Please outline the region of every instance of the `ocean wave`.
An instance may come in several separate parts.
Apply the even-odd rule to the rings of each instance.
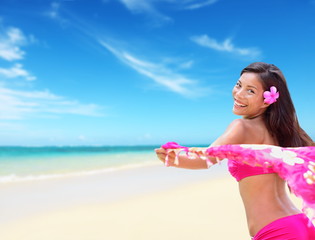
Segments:
[[[96,175],[101,174],[118,171],[137,168],[152,166],[160,165],[160,163],[158,162],[148,162],[144,163],[138,163],[128,164],[120,166],[111,167],[99,169],[74,172],[62,173],[38,174],[40,175],[29,175],[21,176],[14,174],[12,174],[4,176],[0,176],[0,184],[3,183],[29,182],[34,181],[50,180],[54,179],[58,179],[83,176]]]

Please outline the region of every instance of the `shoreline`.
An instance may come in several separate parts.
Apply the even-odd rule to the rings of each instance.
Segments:
[[[101,153],[87,153],[78,155],[72,154],[66,154],[58,156],[49,154],[41,156],[27,156],[9,159],[9,158],[4,160],[2,155],[0,158],[0,184],[4,183],[43,180],[84,175],[89,175],[109,172],[110,171],[114,171],[122,169],[135,168],[148,165],[157,165],[160,163],[153,152],[138,152],[133,152]]]
[[[131,163],[118,166],[113,166],[96,169],[83,170],[60,173],[56,172],[57,173],[39,174],[35,174],[20,176],[13,174],[8,175],[4,176],[0,176],[0,187],[1,189],[1,184],[17,184],[25,182],[32,182],[50,180],[54,180],[70,178],[75,177],[80,177],[96,175],[105,174],[111,172],[121,171],[126,170],[133,169],[150,166],[156,166],[160,165],[160,163],[151,161],[153,162],[133,163]]]

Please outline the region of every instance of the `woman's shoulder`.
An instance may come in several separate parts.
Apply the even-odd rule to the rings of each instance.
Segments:
[[[265,129],[265,125],[263,121],[262,120],[250,119],[245,119],[241,118],[243,119],[236,119],[232,121],[228,127],[228,128],[232,128],[237,129],[240,131],[250,131],[254,130],[256,131],[260,129]]]
[[[263,121],[258,119],[237,119],[233,121],[232,122],[229,127],[235,131],[235,134],[241,135],[243,136],[242,141],[247,144],[269,144],[274,143],[274,139],[270,135]]]
[[[225,140],[230,144],[248,144],[261,143],[265,135],[264,128],[264,126],[258,122],[252,120],[246,119],[234,119],[229,125],[227,129],[223,135]]]
[[[229,125],[225,131],[213,144],[214,145],[236,144],[240,144],[244,143],[246,136],[246,123],[242,120],[244,119],[234,119]]]
[[[252,124],[246,119],[236,119],[232,121],[228,127],[227,130],[235,135],[240,135],[245,137],[245,136],[253,131],[253,124]]]
[[[236,119],[232,121],[227,128],[227,130],[236,132],[241,134],[248,129],[250,125],[246,121],[246,119]]]

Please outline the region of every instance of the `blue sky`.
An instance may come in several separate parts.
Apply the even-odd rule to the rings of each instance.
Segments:
[[[176,141],[183,144],[209,144],[224,131],[227,125],[233,120],[231,91],[242,68],[255,61],[263,61],[277,65],[285,73],[301,126],[314,138],[315,134],[314,120],[315,60],[315,0],[267,0],[263,1],[203,0],[69,0],[58,1],[38,0],[1,0],[0,7],[0,145],[125,145],[162,144],[167,141]]]

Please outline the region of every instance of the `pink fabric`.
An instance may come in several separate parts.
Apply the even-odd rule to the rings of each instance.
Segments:
[[[272,167],[267,168],[257,167],[249,166],[251,165],[241,163],[237,161],[232,160],[228,160],[228,169],[232,176],[238,181],[239,181],[247,177],[252,176],[264,174],[275,173],[275,172]]]
[[[291,189],[294,194],[303,200],[304,206],[303,211],[309,215],[313,219],[315,219],[315,147],[284,148],[270,145],[224,145],[207,148],[204,153],[209,157],[218,157],[221,159],[227,158],[227,159],[245,163],[252,166],[260,165],[266,168],[272,167],[275,172],[282,178],[286,180]]]
[[[310,220],[303,214],[296,214],[298,215],[293,215],[281,218],[276,220],[262,228],[252,239],[253,240],[315,240],[315,228],[312,224]]]
[[[176,155],[176,160],[173,164],[178,164],[178,156],[181,152],[185,152],[193,160],[196,156],[201,157],[207,161],[209,166],[211,166],[213,157],[221,159],[225,159],[225,158],[254,167],[258,165],[267,171],[271,168],[282,178],[286,180],[292,191],[295,195],[303,200],[303,212],[310,216],[313,219],[315,219],[315,147],[305,147],[287,148],[269,145],[241,144],[243,145],[227,145],[215,146],[207,148],[190,148],[181,146],[173,142],[174,143],[162,145],[167,151],[167,153],[174,152]]]

